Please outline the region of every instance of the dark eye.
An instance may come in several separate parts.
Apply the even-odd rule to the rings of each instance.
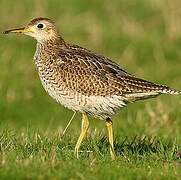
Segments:
[[[45,26],[44,25],[40,23],[40,24],[37,25],[38,28],[41,29]]]

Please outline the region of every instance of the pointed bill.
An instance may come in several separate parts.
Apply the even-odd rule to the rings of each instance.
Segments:
[[[29,29],[28,29],[24,27],[20,28],[18,28],[7,30],[3,32],[4,34],[15,33],[24,33],[29,32]]]

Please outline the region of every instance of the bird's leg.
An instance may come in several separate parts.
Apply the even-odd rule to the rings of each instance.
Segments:
[[[106,120],[106,124],[108,132],[108,138],[110,145],[110,151],[111,157],[114,161],[115,158],[115,155],[113,141],[113,127],[112,129],[113,124],[111,119],[109,118],[107,119]]]
[[[81,132],[75,147],[74,152],[74,153],[77,157],[78,159],[78,152],[81,144],[87,132],[89,125],[89,121],[87,116],[86,113],[83,113],[82,116],[82,121]]]
[[[74,118],[76,114],[76,111],[75,111],[68,123],[66,127],[64,129],[61,137],[62,139],[65,134],[68,128],[72,122],[72,121]]]

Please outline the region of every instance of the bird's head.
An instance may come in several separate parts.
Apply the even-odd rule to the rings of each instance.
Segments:
[[[24,27],[13,29],[8,30],[4,31],[5,34],[14,33],[19,33],[31,36],[32,37],[33,37],[39,42],[48,41],[46,40],[54,39],[59,37],[59,34],[57,29],[53,21],[47,18],[36,18],[31,21]]]

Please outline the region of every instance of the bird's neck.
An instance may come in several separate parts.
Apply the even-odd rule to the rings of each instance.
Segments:
[[[59,52],[61,48],[66,48],[66,46],[67,46],[65,42],[61,37],[59,37],[55,38],[49,39],[45,41],[37,42],[37,46],[35,56],[35,60],[41,60],[45,61],[49,60],[51,56],[55,56],[54,57],[58,56]]]

